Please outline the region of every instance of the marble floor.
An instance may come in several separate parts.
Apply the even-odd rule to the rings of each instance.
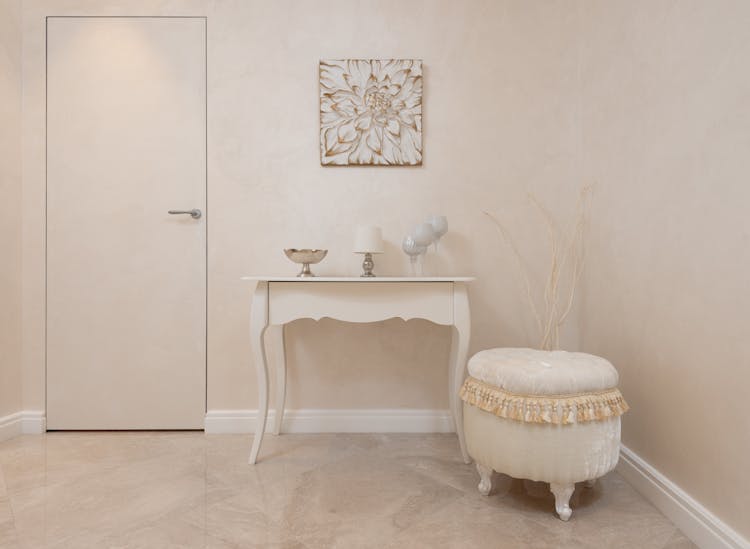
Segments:
[[[470,548],[606,548],[671,549],[696,547],[671,523],[614,472],[590,489],[579,487],[573,498],[574,517],[567,524],[555,518],[552,497],[540,486],[496,475],[494,493],[484,498],[475,490],[479,478],[472,466],[461,463],[455,435],[287,435],[266,437],[259,464],[254,467],[246,464],[251,438],[245,435],[205,435],[199,432],[107,432],[103,433],[50,433],[40,436],[24,436],[0,443],[0,546],[4,549],[33,548],[117,549],[134,548]]]

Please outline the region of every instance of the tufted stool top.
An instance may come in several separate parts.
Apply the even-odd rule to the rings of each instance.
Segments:
[[[602,358],[588,354],[559,351],[543,351],[521,348],[497,348],[480,352],[473,356],[468,363],[469,374],[459,394],[464,402],[501,417],[525,422],[567,424],[577,422],[600,421],[626,413],[628,407],[617,387],[618,375],[611,363]]]
[[[584,353],[560,351],[543,351],[524,348],[496,348],[479,352],[468,361],[468,371],[470,376],[485,383],[512,393],[524,395],[563,395],[602,391],[616,387],[618,383],[618,373],[610,362],[600,357]]]

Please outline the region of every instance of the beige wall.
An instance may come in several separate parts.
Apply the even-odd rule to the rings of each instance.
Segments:
[[[588,4],[584,18],[585,38],[582,59],[586,175],[598,181],[584,300],[583,348],[610,358],[620,370],[622,390],[632,407],[623,424],[623,442],[745,536],[750,538],[750,461],[750,415],[747,410],[750,381],[750,223],[747,216],[750,199],[750,4],[743,1],[607,2]]]
[[[22,180],[21,147],[21,0],[0,0],[0,417],[21,411],[21,184]]]
[[[575,95],[575,49],[569,48],[577,33],[576,20],[562,3],[531,13],[521,8],[517,14],[499,2],[410,1],[342,2],[220,2],[209,16],[209,186],[209,233],[211,269],[209,288],[209,408],[241,408],[254,404],[254,377],[248,369],[246,332],[249,286],[237,279],[241,273],[295,273],[281,250],[292,245],[327,247],[331,253],[315,270],[320,273],[360,274],[361,257],[351,254],[353,230],[358,220],[381,225],[389,243],[386,255],[375,259],[380,274],[407,274],[409,261],[400,250],[401,237],[431,212],[445,212],[451,227],[437,260],[441,273],[477,275],[479,279],[471,288],[474,350],[491,345],[528,342],[522,327],[514,321],[523,302],[515,296],[516,280],[494,229],[481,213],[483,207],[509,213],[522,211],[526,184],[539,184],[550,201],[562,201],[579,179],[575,136],[578,122],[568,109]],[[386,407],[447,408],[447,330],[421,322],[392,321],[374,327],[327,322],[293,324],[290,333],[290,407]],[[425,61],[423,168],[323,168],[319,166],[317,60],[324,57],[421,57]]]
[[[247,338],[251,285],[238,279],[245,274],[296,273],[282,252],[283,247],[319,246],[331,251],[316,273],[358,274],[362,258],[351,253],[353,230],[358,221],[380,224],[390,245],[375,270],[382,274],[408,273],[408,260],[399,248],[402,235],[431,213],[445,213],[452,225],[433,267],[441,273],[477,275],[480,279],[473,286],[473,350],[494,345],[532,343],[510,256],[481,212],[486,207],[507,216],[528,249],[544,249],[540,224],[524,230],[525,189],[531,185],[551,204],[571,203],[580,178],[579,125],[575,103],[578,20],[564,2],[533,8],[490,2],[381,1],[163,2],[41,1],[25,1],[25,204],[25,331],[24,408],[41,409],[44,402],[43,274],[44,16],[59,14],[187,14],[208,16],[208,161],[209,320],[208,409],[240,409],[256,407],[255,384]],[[289,330],[290,383],[288,404],[291,408],[372,407],[447,408],[447,330],[424,322],[395,320],[376,325],[348,325],[331,321],[295,323]],[[425,59],[425,155],[423,168],[321,168],[318,154],[318,58],[411,56]]]

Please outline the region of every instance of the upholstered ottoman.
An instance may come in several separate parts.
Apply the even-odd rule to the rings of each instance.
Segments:
[[[480,352],[471,358],[468,364],[468,376],[460,392],[463,403],[465,439],[468,452],[475,461],[480,475],[479,491],[484,495],[490,494],[492,470],[517,478],[548,482],[555,497],[556,510],[561,520],[568,520],[572,512],[568,503],[577,482],[594,481],[614,468],[619,458],[620,438],[620,416],[629,409],[617,387],[619,375],[611,363],[602,358],[582,353],[509,348],[499,348]]]

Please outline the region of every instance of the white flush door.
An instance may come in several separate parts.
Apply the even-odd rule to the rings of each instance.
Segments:
[[[206,346],[206,29],[204,18],[51,17],[47,23],[47,424],[49,429],[202,429],[205,410]],[[195,210],[203,214],[196,219],[187,214],[169,215],[168,210]]]

